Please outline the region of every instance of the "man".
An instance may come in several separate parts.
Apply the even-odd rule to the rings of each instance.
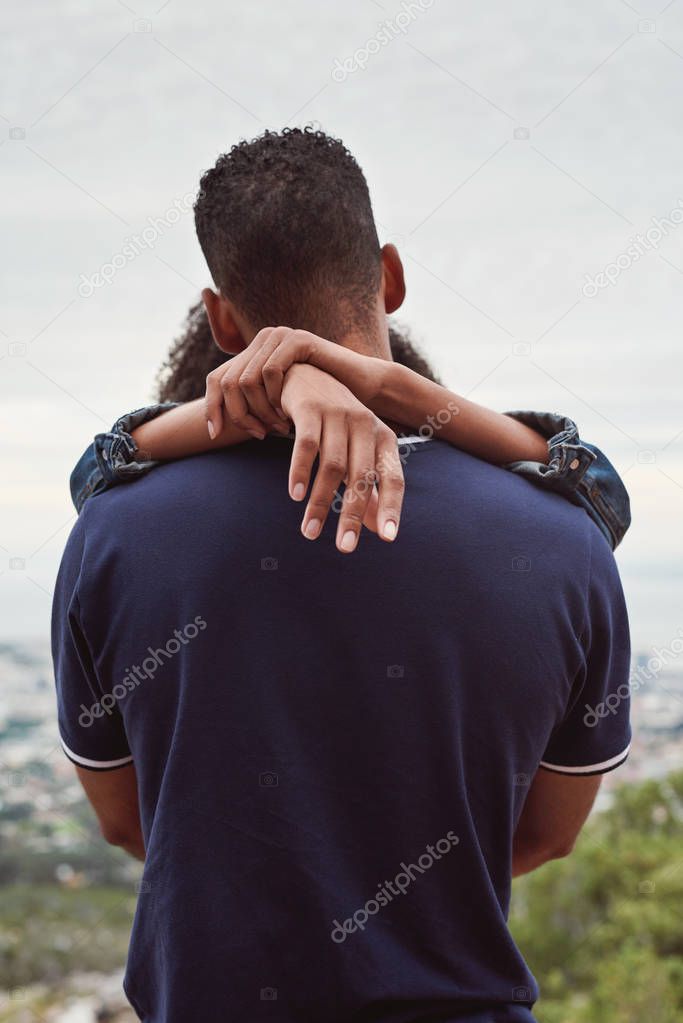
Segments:
[[[299,512],[286,495],[291,442],[274,437],[171,464],[88,503],[68,542],[55,597],[54,640],[61,735],[108,838],[146,861],[126,976],[126,991],[141,1019],[154,1023],[249,1021],[530,1021],[537,988],[506,927],[511,877],[570,851],[595,798],[601,775],[626,759],[630,734],[626,699],[601,716],[604,700],[628,679],[628,625],[618,575],[607,541],[578,507],[435,440],[411,443],[405,466],[406,494],[400,534],[393,544],[369,535],[351,557],[334,548],[332,517],[322,527],[322,543],[308,544],[297,529]],[[198,234],[219,292],[205,295],[215,339],[226,351],[249,342],[268,323],[295,323],[359,353],[388,358],[386,315],[402,298],[401,266],[392,252],[380,252],[364,177],[344,146],[321,133],[285,132],[238,145],[204,176],[196,210]]]

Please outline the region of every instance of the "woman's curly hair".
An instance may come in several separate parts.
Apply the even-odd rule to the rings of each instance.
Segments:
[[[220,350],[214,342],[204,304],[200,299],[190,309],[186,318],[184,331],[174,342],[157,376],[157,399],[162,402],[186,402],[204,396],[207,374],[231,357]],[[405,365],[426,378],[439,382],[428,362],[416,348],[404,331],[390,325],[389,336],[393,357],[396,362]]]

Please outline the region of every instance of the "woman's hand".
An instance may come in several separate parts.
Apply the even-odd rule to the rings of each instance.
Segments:
[[[391,363],[381,359],[364,356],[308,332],[284,327],[270,327],[262,329],[245,350],[207,376],[206,413],[209,433],[212,438],[220,433],[225,412],[233,425],[262,440],[267,431],[286,432],[282,404],[282,392],[286,373],[296,363],[308,363],[329,374],[346,386],[364,405],[369,405],[379,392]]]
[[[387,362],[360,355],[309,333],[284,327],[262,329],[246,350],[208,374],[204,409],[210,438],[220,437],[226,416],[232,426],[262,440],[269,431],[288,434],[290,420],[294,423],[296,436],[290,471],[289,495],[295,500],[303,500],[308,490],[314,461],[319,456],[319,465],[302,524],[303,535],[310,539],[317,539],[342,482],[346,484],[337,532],[337,548],[345,553],[355,550],[363,523],[375,531],[385,540],[392,541],[397,535],[404,489],[404,482],[395,433],[367,408],[363,400],[370,400],[380,387]]]
[[[313,366],[297,365],[287,374],[281,396],[282,411],[295,425],[295,440],[289,476],[289,493],[294,500],[303,501],[308,490],[314,461],[318,456],[319,464],[302,523],[302,534],[312,541],[318,537],[342,482],[346,483],[336,536],[336,545],[341,552],[349,553],[355,549],[364,522],[385,540],[392,541],[397,535],[404,490],[404,481],[395,433],[371,412],[341,383]]]

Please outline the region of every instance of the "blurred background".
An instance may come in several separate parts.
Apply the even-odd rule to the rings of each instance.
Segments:
[[[0,48],[0,157],[3,251],[0,296],[0,382],[3,461],[0,485],[0,1022],[126,1020],[118,987],[136,895],[136,868],[101,842],[57,743],[47,636],[54,575],[74,516],[68,493],[68,472],[86,444],[123,412],[150,400],[154,376],[191,303],[209,281],[194,233],[191,202],[201,172],[236,140],[286,125],[314,124],[344,139],[368,175],[381,240],[396,242],[407,266],[408,299],[399,316],[453,390],[495,407],[562,410],[613,460],[630,490],[634,523],[617,555],[633,622],[635,741],[630,762],[606,784],[599,811],[571,859],[551,865],[515,888],[513,926],[544,993],[537,1012],[540,1023],[667,1023],[683,1017],[683,563],[683,414],[680,330],[683,308],[683,202],[681,118],[683,79],[683,5],[675,0],[578,0],[568,8],[529,0],[513,7],[500,0],[366,0],[221,3],[214,1],[37,0],[6,10]]]

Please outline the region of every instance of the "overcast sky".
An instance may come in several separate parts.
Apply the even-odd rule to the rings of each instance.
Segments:
[[[409,294],[402,316],[452,389],[500,409],[524,407],[562,411],[577,420],[584,436],[601,446],[623,474],[632,498],[634,525],[618,555],[638,647],[666,644],[683,628],[681,514],[683,507],[683,420],[681,339],[683,266],[681,99],[683,92],[683,1],[589,0],[563,5],[478,0],[387,3],[368,0],[225,3],[213,0],[35,2],[7,8],[0,48],[0,160],[3,239],[0,315],[0,377],[2,448],[0,548],[0,639],[45,634],[54,576],[72,518],[67,482],[70,468],[89,439],[122,412],[149,400],[154,374],[191,303],[209,279],[183,201],[221,150],[266,128],[315,122],[347,142],[368,175],[382,241],[395,240],[405,260]],[[87,284],[131,239],[147,229],[151,243],[100,288]]]

